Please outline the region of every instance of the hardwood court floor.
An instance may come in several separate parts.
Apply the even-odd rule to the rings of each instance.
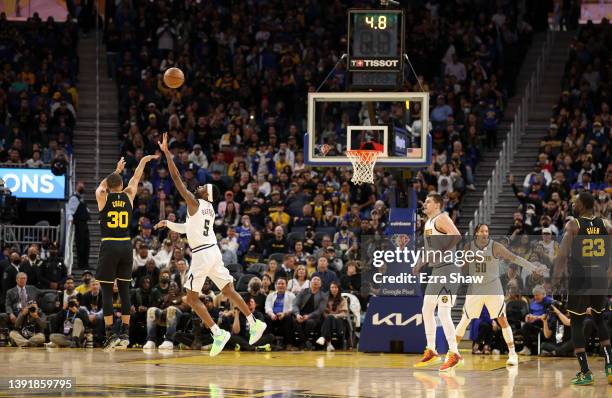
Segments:
[[[571,358],[522,358],[518,368],[508,369],[504,365],[506,357],[464,355],[466,363],[451,374],[439,374],[437,370],[416,370],[411,366],[420,358],[415,355],[383,354],[369,354],[350,352],[274,352],[266,353],[224,352],[215,358],[210,358],[206,352],[179,351],[169,354],[145,354],[140,350],[117,351],[108,355],[100,350],[2,348],[0,352],[0,397],[36,396],[43,397],[212,397],[216,398],[257,397],[291,398],[296,397],[416,397],[430,398],[497,397],[506,398],[515,397],[546,398],[585,397],[589,398],[612,397],[612,385],[607,384],[602,372],[603,362],[601,358],[590,359],[596,378],[595,386],[574,387],[567,384],[576,371],[576,361]],[[51,377],[63,376],[75,378],[76,388],[63,393],[55,391],[21,394],[7,390],[7,377]]]

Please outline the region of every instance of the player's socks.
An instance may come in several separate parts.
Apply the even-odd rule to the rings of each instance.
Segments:
[[[249,326],[251,326],[255,325],[256,321],[256,320],[252,313],[246,317],[247,321]]]
[[[222,330],[215,324],[210,329],[214,337],[215,336],[220,336],[222,334]]]
[[[589,371],[589,367],[586,352],[580,352],[575,354],[577,358],[580,365],[581,371],[583,374],[587,374]]]

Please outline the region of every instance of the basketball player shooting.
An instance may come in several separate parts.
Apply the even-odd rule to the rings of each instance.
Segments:
[[[503,259],[516,264],[532,272],[543,273],[547,269],[545,265],[536,266],[523,258],[512,253],[501,244],[490,239],[489,234],[489,228],[487,224],[480,224],[476,226],[474,240],[463,249],[475,253],[479,250],[486,261],[469,263],[469,276],[483,276],[482,283],[469,285],[464,305],[462,317],[456,328],[456,340],[459,344],[471,320],[479,318],[484,305],[486,306],[491,318],[497,321],[502,330],[503,337],[509,349],[509,355],[506,365],[518,366],[518,355],[516,354],[512,330],[507,321],[504,291],[500,280],[499,259]]]
[[[233,286],[233,279],[223,262],[222,257],[213,228],[215,220],[215,212],[213,204],[220,196],[218,188],[211,184],[197,187],[195,194],[188,191],[173,160],[173,156],[168,147],[168,136],[165,132],[159,145],[167,160],[170,173],[176,187],[187,205],[188,214],[185,224],[179,224],[164,220],[157,223],[156,228],[167,227],[173,231],[186,235],[192,251],[192,260],[185,284],[187,290],[186,301],[211,331],[213,336],[213,346],[210,352],[210,356],[216,356],[221,352],[231,336],[229,332],[220,329],[212,319],[205,306],[199,299],[199,294],[208,276],[222,292],[246,317],[250,332],[249,344],[253,345],[260,339],[267,325],[260,320],[256,320],[241,296],[236,292]]]
[[[456,298],[457,283],[435,283],[428,283],[424,294],[422,312],[427,342],[427,346],[422,359],[414,367],[423,367],[441,364],[442,360],[436,349],[436,328],[435,311],[437,306],[438,313],[449,348],[445,361],[438,370],[443,372],[448,371],[457,366],[461,363],[462,358],[459,354],[455,337],[455,328],[451,316],[451,310]],[[454,263],[443,262],[442,256],[431,254],[452,251],[461,239],[461,235],[451,218],[442,210],[443,202],[441,195],[434,193],[430,193],[425,200],[423,207],[424,212],[428,219],[425,225],[425,247],[430,267],[432,267],[432,277],[439,277],[444,276],[448,282],[450,273],[454,271]],[[425,261],[421,261],[414,269],[415,275],[425,265]]]
[[[570,382],[574,385],[590,385],[594,383],[594,378],[588,364],[585,348],[584,325],[585,318],[590,315],[595,324],[605,359],[604,370],[608,383],[612,385],[612,352],[610,342],[610,332],[604,320],[603,313],[608,305],[608,298],[606,292],[610,292],[608,285],[609,276],[612,271],[612,257],[610,253],[610,235],[612,235],[612,226],[608,220],[594,216],[594,197],[590,192],[582,191],[573,204],[574,219],[567,222],[558,255],[554,261],[554,286],[559,286],[562,277],[569,276],[568,291],[568,309],[571,321],[571,336],[574,347],[574,351],[581,369]]]
[[[160,156],[149,155],[142,158],[126,188],[123,188],[123,180],[120,174],[125,167],[124,157],[119,160],[115,172],[106,177],[100,184],[96,190],[96,198],[100,215],[101,241],[96,278],[100,282],[103,301],[103,313],[106,332],[106,338],[104,344],[104,351],[113,351],[116,347],[125,348],[129,345],[130,301],[130,285],[132,278],[132,272],[133,254],[129,226],[129,222],[132,218],[133,204],[138,184],[142,177],[146,164],[153,159],[157,159]],[[112,332],[113,320],[113,286],[116,279],[121,303],[121,314],[122,323],[118,334]]]

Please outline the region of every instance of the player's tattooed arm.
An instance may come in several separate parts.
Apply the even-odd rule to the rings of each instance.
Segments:
[[[164,154],[167,160],[169,171],[172,179],[177,189],[182,197],[186,202],[189,214],[194,215],[197,211],[199,204],[195,196],[186,187],[183,182],[177,167],[174,162],[172,154],[169,149],[168,144],[168,134],[164,132],[162,140],[159,144],[161,150]]]

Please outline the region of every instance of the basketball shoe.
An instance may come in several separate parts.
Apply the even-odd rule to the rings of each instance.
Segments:
[[[425,350],[422,358],[418,363],[414,364],[414,367],[424,367],[441,364],[442,362],[440,355],[436,352],[428,348]]]
[[[574,385],[579,385],[581,386],[586,385],[590,385],[594,383],[594,380],[593,375],[591,371],[589,371],[585,373],[581,372],[576,373],[576,376],[569,382]]]
[[[460,365],[463,359],[458,353],[448,352],[446,356],[446,360],[439,369],[439,371],[444,372],[448,371]]]

